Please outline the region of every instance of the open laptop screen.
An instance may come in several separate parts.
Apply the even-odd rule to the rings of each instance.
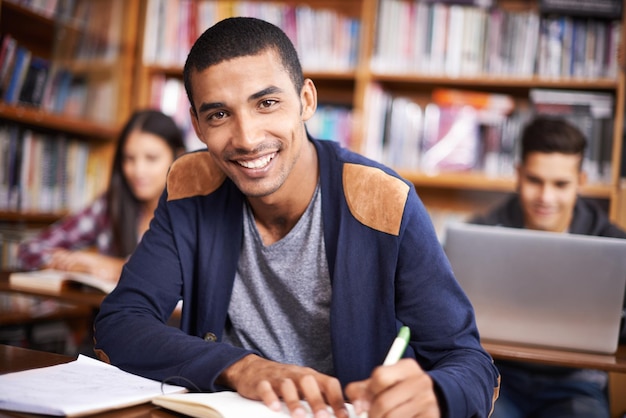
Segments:
[[[626,283],[626,240],[611,238],[556,233],[500,227],[455,223],[447,226],[444,247],[458,281],[474,306],[480,338],[517,343],[602,353],[613,353],[617,350]]]

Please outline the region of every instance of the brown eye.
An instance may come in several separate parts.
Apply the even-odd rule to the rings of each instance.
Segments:
[[[218,112],[216,112],[210,115],[209,115],[208,119],[211,120],[220,120],[226,117],[226,112],[220,111]]]
[[[273,106],[273,105],[277,103],[277,101],[272,99],[266,99],[262,101],[261,100],[260,107],[263,108],[269,108]]]

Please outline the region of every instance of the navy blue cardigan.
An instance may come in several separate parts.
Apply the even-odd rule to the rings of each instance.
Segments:
[[[436,236],[428,215],[411,184],[399,178],[393,171],[330,142],[310,139],[315,143],[319,159],[325,244],[332,285],[331,336],[335,372],[342,385],[368,377],[373,369],[381,363],[400,326],[408,324],[413,334],[406,356],[415,358],[434,380],[441,404],[448,417],[486,417],[490,411],[498,383],[498,373],[490,356],[481,348],[471,305],[458,284]],[[180,376],[206,391],[221,390],[214,381],[224,369],[251,352],[220,342],[227,317],[227,311],[241,245],[243,196],[233,183],[214,167],[206,151],[188,154],[178,159],[170,170],[167,187],[150,226],[137,249],[125,266],[118,286],[103,302],[95,324],[96,351],[99,357],[133,373],[159,380]],[[179,298],[183,300],[181,329],[165,325]],[[215,341],[202,339],[207,335],[216,336]]]

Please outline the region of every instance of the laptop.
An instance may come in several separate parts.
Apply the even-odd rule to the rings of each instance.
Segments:
[[[617,350],[626,284],[626,239],[620,239],[458,223],[452,223],[446,226],[444,247],[458,281],[474,306],[477,324],[481,338],[490,340],[579,351],[610,354]]]

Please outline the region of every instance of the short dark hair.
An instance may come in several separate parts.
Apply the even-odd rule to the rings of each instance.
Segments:
[[[522,133],[521,140],[521,161],[525,163],[528,154],[532,152],[549,153],[559,153],[571,155],[579,155],[581,158],[581,163],[587,144],[587,140],[581,131],[571,123],[562,118],[543,116],[537,116],[526,125]]]
[[[304,83],[302,68],[295,48],[288,36],[278,27],[268,22],[259,19],[247,17],[233,17],[222,20],[206,30],[195,42],[188,55],[183,72],[184,83],[187,95],[194,112],[196,111],[191,90],[191,74],[192,70],[200,71],[224,61],[240,57],[257,55],[269,49],[273,49],[279,54],[282,64],[290,75],[297,93],[300,93]]]

